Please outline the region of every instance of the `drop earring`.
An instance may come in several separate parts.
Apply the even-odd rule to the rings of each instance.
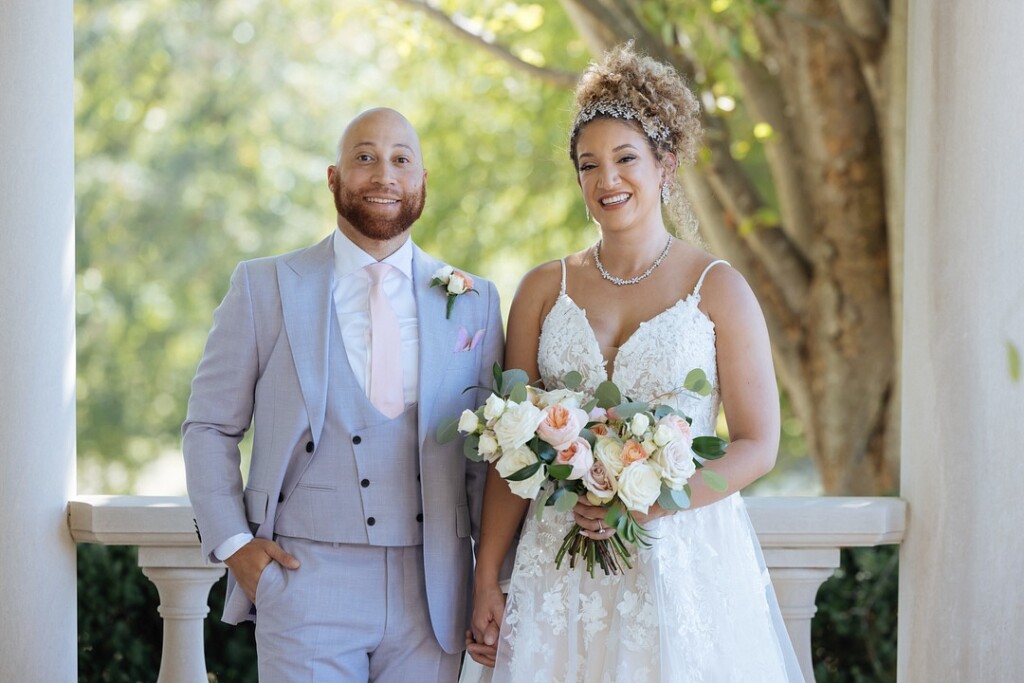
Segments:
[[[585,208],[587,220],[588,223],[592,221],[592,217],[589,208],[589,206],[585,204]]]
[[[661,187],[661,201],[663,205],[668,205],[670,198],[671,194],[669,185],[666,181]]]

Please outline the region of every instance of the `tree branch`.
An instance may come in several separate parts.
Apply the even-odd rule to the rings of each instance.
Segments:
[[[393,0],[398,3],[422,12],[458,37],[481,48],[493,56],[534,77],[563,88],[573,88],[577,82],[578,74],[562,70],[537,66],[521,59],[508,48],[484,36],[473,32],[459,24],[456,19],[423,0]]]

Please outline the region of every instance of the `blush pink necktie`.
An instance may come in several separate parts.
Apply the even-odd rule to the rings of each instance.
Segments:
[[[370,375],[368,394],[371,402],[381,413],[390,418],[400,415],[405,409],[402,367],[400,330],[398,318],[384,291],[383,281],[391,266],[383,262],[365,266],[370,278],[369,307],[371,330],[371,338],[369,359]]]

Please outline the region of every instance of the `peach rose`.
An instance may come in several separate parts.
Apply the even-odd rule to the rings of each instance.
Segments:
[[[568,447],[558,452],[556,456],[556,462],[560,464],[567,464],[572,466],[572,471],[566,479],[573,480],[577,480],[583,478],[586,473],[590,470],[594,463],[594,457],[589,442],[581,438],[577,438],[568,445]]]
[[[539,438],[553,446],[556,451],[564,450],[576,439],[587,420],[587,414],[580,409],[560,404],[556,404],[547,407],[542,412],[542,417],[536,432]]]
[[[590,430],[595,436],[604,437],[610,433],[608,428],[606,424],[602,423],[591,425]]]
[[[624,464],[627,468],[632,464],[646,460],[649,456],[649,454],[640,443],[631,439],[624,442],[621,458]]]

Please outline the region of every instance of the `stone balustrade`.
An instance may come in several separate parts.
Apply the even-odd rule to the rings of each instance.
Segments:
[[[69,503],[69,526],[75,542],[139,546],[138,562],[144,574],[158,587],[160,598],[159,612],[164,621],[163,652],[157,683],[197,683],[207,681],[203,643],[203,620],[209,611],[207,601],[210,588],[224,572],[223,564],[210,564],[200,553],[190,505],[186,497],[78,496]],[[807,681],[813,681],[810,630],[818,588],[840,564],[840,548],[900,543],[905,533],[906,503],[898,498],[796,497],[753,497],[745,499],[752,522],[758,535],[788,629]]]

